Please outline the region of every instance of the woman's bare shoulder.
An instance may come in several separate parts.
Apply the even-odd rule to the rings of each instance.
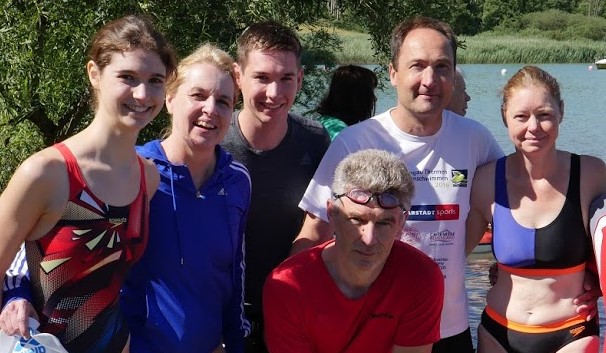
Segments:
[[[142,162],[143,162],[145,174],[146,188],[149,199],[153,196],[158,187],[160,181],[160,177],[156,166],[154,162],[150,160],[146,159],[142,157],[139,157]]]
[[[25,182],[51,184],[55,182],[59,183],[65,181],[66,171],[66,166],[65,161],[59,151],[54,148],[50,147],[37,152],[26,159],[16,170],[11,180],[16,179]]]
[[[597,157],[589,155],[581,155],[581,189],[590,193],[590,197],[595,197],[606,192],[606,163],[601,159]]]

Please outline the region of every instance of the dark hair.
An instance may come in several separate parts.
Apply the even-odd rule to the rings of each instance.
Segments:
[[[237,40],[237,63],[244,68],[246,67],[248,54],[254,50],[260,50],[283,51],[291,52],[295,54],[299,67],[301,64],[302,46],[296,33],[292,30],[275,21],[267,21],[250,25],[240,36]]]
[[[337,68],[333,73],[329,89],[327,94],[319,104],[316,110],[318,114],[331,116],[340,119],[348,125],[352,125],[363,120],[367,119],[373,115],[376,107],[376,101],[374,91],[378,83],[378,79],[375,73],[371,70],[355,65],[348,65]]]
[[[391,44],[391,63],[397,69],[401,46],[405,38],[411,30],[422,28],[433,29],[443,34],[450,42],[453,54],[453,65],[456,65],[456,53],[458,42],[455,34],[451,27],[447,23],[428,17],[416,16],[403,21],[396,26],[392,32],[390,46]]]
[[[160,31],[155,26],[149,16],[143,15],[129,15],[113,20],[107,23],[99,29],[92,40],[88,54],[89,59],[92,60],[101,71],[109,64],[113,54],[136,49],[141,49],[156,52],[165,66],[167,79],[174,74],[176,67],[176,56],[173,48]]]
[[[515,90],[525,87],[536,86],[541,86],[545,87],[555,101],[556,100],[560,105],[562,101],[561,97],[559,84],[555,78],[545,71],[535,66],[525,66],[510,78],[502,90],[503,97],[501,107],[501,113],[503,121],[507,126],[506,121],[505,113],[509,99]]]

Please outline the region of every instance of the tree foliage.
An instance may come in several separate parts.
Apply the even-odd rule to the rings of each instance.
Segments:
[[[105,22],[129,13],[148,13],[154,17],[158,25],[175,45],[179,55],[184,56],[204,41],[210,41],[231,52],[235,52],[235,38],[251,23],[263,20],[273,19],[297,29],[302,25],[312,24],[311,32],[303,36],[306,53],[304,58],[305,74],[304,87],[298,98],[298,108],[311,109],[325,89],[331,70],[336,64],[335,54],[342,47],[335,36],[313,26],[319,19],[326,19],[329,13],[327,1],[309,0],[95,0],[88,1],[67,0],[0,0],[0,118],[0,162],[3,167],[0,173],[0,189],[6,184],[7,177],[24,158],[37,150],[70,136],[87,124],[91,116],[89,105],[89,91],[84,68],[88,43],[95,31]],[[548,16],[536,13],[549,9],[556,9],[566,13],[575,12],[597,16],[604,14],[604,0],[332,0],[333,5],[346,15],[343,19],[351,21],[350,28],[363,28],[370,34],[377,63],[386,64],[389,56],[389,38],[393,26],[404,18],[414,15],[424,15],[448,21],[457,34],[475,34],[481,30],[490,30],[498,27],[513,30],[533,31],[534,26],[550,25]],[[590,38],[605,38],[603,24],[597,18],[588,22],[582,18],[565,17],[578,34]],[[159,136],[161,129],[168,124],[167,115],[162,114],[141,132],[141,141]],[[571,31],[550,31],[552,38],[570,36]],[[551,21],[561,27],[562,21]]]
[[[89,105],[90,94],[85,73],[87,47],[92,36],[101,25],[112,19],[131,13],[146,13],[152,15],[160,28],[174,44],[180,56],[184,56],[203,42],[210,41],[233,53],[235,49],[235,38],[251,23],[272,18],[292,27],[313,21],[324,14],[322,3],[314,0],[179,0],[114,0],[94,1],[60,0],[0,0],[0,107],[0,162],[3,166],[0,178],[0,187],[4,186],[13,170],[24,158],[38,150],[72,135],[88,123],[91,117]],[[141,133],[141,140],[159,136],[161,129],[169,122],[163,114]],[[331,58],[324,55],[323,59]]]

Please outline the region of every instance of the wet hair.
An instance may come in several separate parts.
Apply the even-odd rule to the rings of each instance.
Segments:
[[[379,80],[373,71],[366,68],[354,65],[346,65],[338,68],[334,71],[327,94],[319,104],[316,110],[318,114],[331,116],[340,119],[348,125],[352,125],[368,118],[374,115],[376,104],[376,98],[374,92]]]
[[[92,40],[88,54],[89,59],[92,60],[101,71],[109,64],[113,54],[139,49],[150,51],[157,53],[165,67],[166,71],[166,77],[169,79],[176,69],[176,56],[173,47],[159,30],[155,26],[149,16],[143,15],[129,15],[113,20],[107,23],[99,29]],[[94,101],[94,105],[96,105],[96,97],[93,97]]]
[[[293,30],[282,25],[274,21],[267,21],[250,25],[240,36],[237,40],[237,62],[242,68],[246,67],[248,55],[251,51],[258,50],[281,51],[291,52],[295,54],[299,66],[301,65],[302,47],[301,43],[297,35]]]
[[[415,16],[400,23],[393,29],[390,42],[391,50],[391,62],[395,69],[397,70],[401,47],[407,35],[414,29],[426,28],[435,30],[441,33],[449,40],[453,54],[453,65],[456,65],[456,52],[458,44],[456,35],[448,23],[431,18],[420,16]]]
[[[541,86],[547,89],[553,99],[557,101],[561,105],[562,101],[559,84],[555,78],[545,71],[535,66],[531,66],[529,65],[522,68],[508,80],[502,91],[502,96],[501,113],[503,121],[507,126],[506,121],[505,113],[509,99],[513,94],[515,90],[526,87],[537,86]]]
[[[237,100],[238,90],[233,66],[234,61],[228,53],[222,50],[216,45],[209,43],[205,43],[200,46],[193,52],[179,62],[175,75],[171,76],[167,81],[166,86],[166,90],[168,94],[174,94],[180,85],[184,82],[187,71],[193,65],[206,63],[212,65],[218,69],[231,76],[235,88],[234,95],[234,104]]]
[[[376,193],[388,192],[397,197],[400,202],[406,209],[410,209],[411,203],[415,190],[414,182],[404,163],[395,155],[384,150],[372,149],[367,149],[356,152],[349,155],[338,164],[336,168],[332,186],[332,192],[340,194],[355,188],[367,190]]]

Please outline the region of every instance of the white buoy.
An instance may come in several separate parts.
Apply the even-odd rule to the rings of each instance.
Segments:
[[[502,69],[501,72],[502,77],[503,76],[507,73],[507,69]]]
[[[593,70],[593,65],[589,65],[588,68],[589,71]]]

